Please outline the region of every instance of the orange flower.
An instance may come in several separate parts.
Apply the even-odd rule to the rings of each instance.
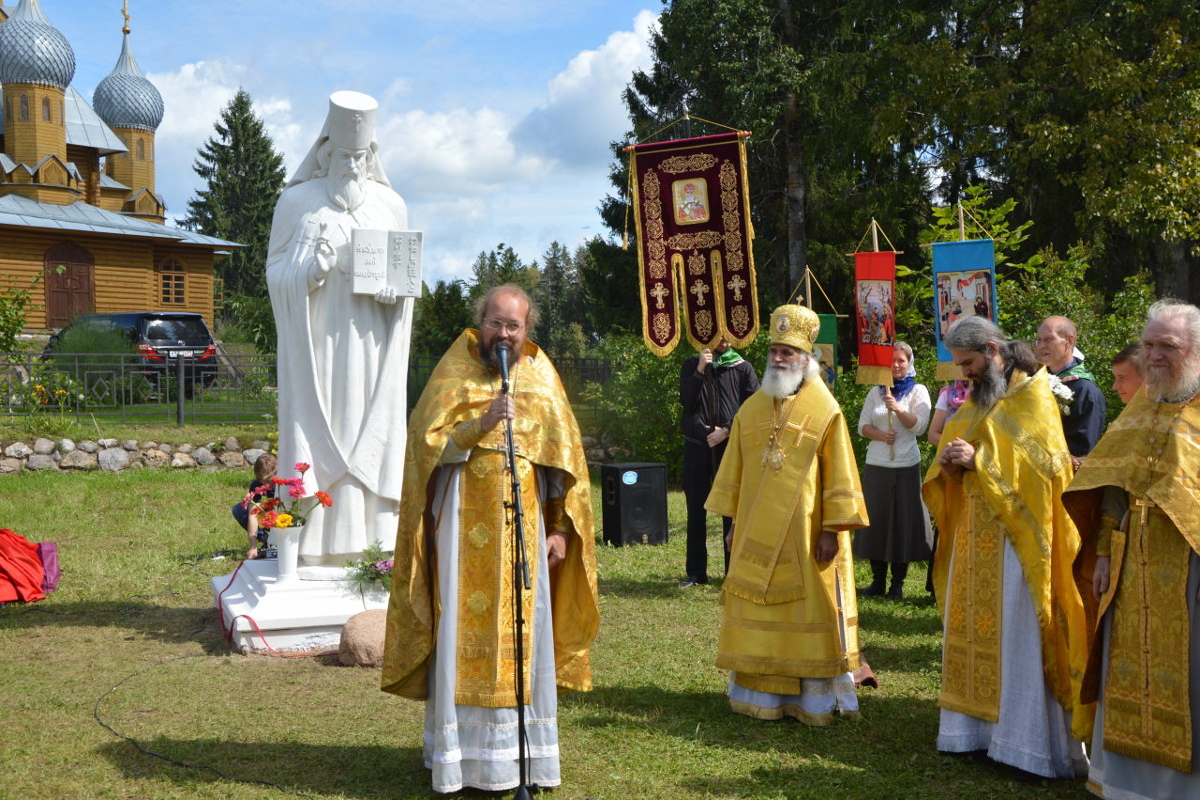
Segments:
[[[315,496],[323,506],[328,507],[332,505],[333,501],[330,495],[322,491],[316,491]]]

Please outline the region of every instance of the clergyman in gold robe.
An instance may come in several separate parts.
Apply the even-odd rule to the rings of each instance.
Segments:
[[[940,529],[934,567],[936,595],[944,626],[941,707],[937,748],[944,752],[986,751],[989,758],[1040,776],[1056,778],[1083,777],[1087,764],[1081,741],[1071,734],[1073,721],[1080,739],[1090,730],[1091,708],[1077,708],[1075,700],[1087,648],[1087,617],[1071,568],[1081,545],[1078,532],[1060,502],[1073,473],[1058,406],[1046,373],[1026,344],[1011,341],[985,317],[968,317],[953,324],[945,341],[965,379],[972,381],[970,398],[945,426],[938,451],[927,473],[922,494]]]
[[[717,666],[731,671],[728,693],[735,712],[767,720],[791,716],[812,725],[828,725],[835,713],[857,717],[858,705],[852,672],[859,666],[858,619],[849,531],[866,526],[868,519],[848,430],[839,405],[819,376],[818,364],[810,357],[820,323],[814,312],[799,305],[784,305],[774,311],[770,325],[770,353],[761,388],[743,404],[733,421],[728,447],[705,505],[708,511],[734,518],[729,536],[730,566],[723,588]]]
[[[387,621],[382,689],[403,697],[427,701],[423,755],[436,791],[446,793],[469,787],[490,791],[510,790],[519,784],[514,580],[515,520],[512,503],[512,478],[507,466],[505,420],[511,420],[531,586],[521,595],[524,620],[521,670],[527,757],[526,786],[552,787],[561,783],[556,708],[556,691],[592,689],[589,652],[599,621],[590,484],[579,430],[557,373],[546,355],[527,338],[536,321],[536,309],[521,288],[506,284],[490,291],[475,309],[479,330],[466,330],[440,360],[410,418],[395,566]],[[504,394],[497,356],[499,344],[507,343],[511,357],[509,391]]]
[[[1168,299],[1151,306],[1142,336],[1144,384],[1083,464],[1063,500],[1085,536],[1085,576],[1092,579],[1099,623],[1083,693],[1084,700],[1099,699],[1087,787],[1102,797],[1141,798],[1200,798],[1200,509],[1200,308]]]

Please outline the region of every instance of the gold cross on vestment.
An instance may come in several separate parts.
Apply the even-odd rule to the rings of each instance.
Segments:
[[[727,287],[733,291],[735,301],[741,302],[742,297],[742,289],[749,285],[747,283],[740,275],[735,275],[731,280],[726,283]]]
[[[656,309],[661,310],[665,308],[664,298],[670,294],[670,292],[663,284],[659,283],[648,293],[656,300]]]
[[[697,305],[701,307],[705,306],[705,295],[712,290],[701,280],[697,279],[689,291],[697,297]]]
[[[1157,506],[1153,501],[1137,498],[1134,502],[1139,508],[1139,520],[1141,528],[1144,532],[1147,526],[1149,511]]]

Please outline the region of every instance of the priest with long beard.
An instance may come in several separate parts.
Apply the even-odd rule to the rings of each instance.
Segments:
[[[1086,536],[1085,557],[1078,562],[1082,576],[1091,579],[1097,608],[1097,632],[1082,691],[1083,700],[1099,700],[1087,787],[1098,796],[1131,799],[1200,797],[1200,574],[1200,307],[1163,299],[1150,307],[1142,337],[1145,390],[1137,393],[1086,460],[1063,500]]]
[[[811,355],[820,324],[815,312],[796,304],[776,308],[770,323],[770,354],[761,389],[747,400],[734,419],[727,448],[705,508],[735,519],[729,535],[730,567],[723,588],[723,607],[716,666],[730,671],[729,694],[733,711],[764,720],[791,716],[811,725],[828,725],[836,713],[853,718],[859,711],[852,672],[860,665],[855,588],[849,531],[867,525],[867,515],[847,426],[839,405],[821,379]]]
[[[1091,707],[1077,705],[1076,692],[1089,637],[1082,598],[1071,574],[1080,543],[1079,534],[1061,505],[1061,496],[1072,476],[1071,459],[1048,377],[1026,344],[1010,341],[997,326],[981,316],[957,321],[946,336],[946,345],[971,386],[971,397],[945,426],[939,451],[925,478],[923,494],[940,532],[934,564],[934,580],[944,631],[938,750],[955,753],[983,751],[992,759],[1047,778],[1079,777],[1086,770],[1081,738],[1090,730]]]

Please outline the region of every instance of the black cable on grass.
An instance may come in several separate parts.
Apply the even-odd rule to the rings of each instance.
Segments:
[[[239,778],[228,774],[210,765],[188,763],[150,749],[132,737],[118,731],[100,716],[100,708],[105,699],[125,683],[142,674],[165,664],[177,661],[204,656],[204,654],[190,654],[167,659],[130,674],[109,689],[96,700],[93,713],[94,719],[104,728],[115,736],[128,742],[143,754],[160,759],[178,767],[208,772],[222,779],[239,783],[263,786],[275,789],[285,794],[300,797],[311,798],[314,796],[288,789],[277,783],[260,780]]]

